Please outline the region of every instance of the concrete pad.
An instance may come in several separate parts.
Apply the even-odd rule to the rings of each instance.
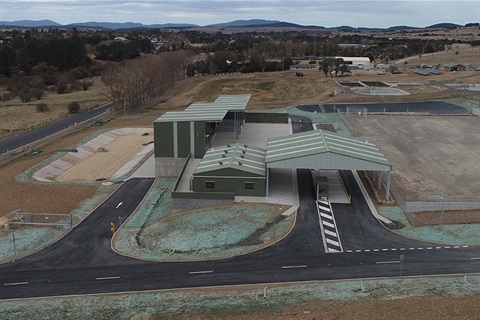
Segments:
[[[337,170],[312,170],[312,177],[315,184],[315,178],[320,176],[327,177],[329,186],[328,191],[328,201],[331,203],[350,203],[349,197],[346,193],[343,183]]]
[[[174,191],[183,192],[187,192],[191,191],[190,188],[190,180],[192,179],[193,175],[194,172],[198,165],[201,161],[201,159],[190,159],[186,167],[179,183],[176,190]]]
[[[143,163],[129,178],[154,178],[155,176],[155,158],[153,153],[151,156],[146,159]]]

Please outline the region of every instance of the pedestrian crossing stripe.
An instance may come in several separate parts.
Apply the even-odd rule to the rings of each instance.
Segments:
[[[326,253],[338,253],[343,252],[343,250],[337,230],[333,213],[330,203],[325,201],[317,201],[317,207],[320,223],[320,227],[322,232],[322,236]]]

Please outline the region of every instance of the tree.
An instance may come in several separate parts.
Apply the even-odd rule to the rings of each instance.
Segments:
[[[66,93],[68,88],[68,84],[66,80],[63,79],[59,81],[58,82],[56,86],[56,91],[58,94],[62,94]]]
[[[39,103],[38,105],[37,103],[36,110],[39,112],[46,113],[44,112],[50,111],[50,110],[47,104],[45,103]]]
[[[68,112],[71,113],[78,113],[80,110],[80,104],[78,102],[74,101],[74,102],[69,103],[67,107],[68,108]]]

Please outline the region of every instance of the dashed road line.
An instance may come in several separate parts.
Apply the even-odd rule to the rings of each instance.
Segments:
[[[469,258],[472,260],[480,260],[480,257],[471,257],[473,258]]]
[[[372,252],[370,251],[376,252],[383,251],[381,252],[396,251],[406,251],[407,249],[408,248],[375,248],[373,249],[360,249],[346,250],[345,252],[351,253],[353,252],[357,253],[364,252]],[[470,247],[468,245],[463,245],[465,246],[446,246],[440,247],[442,246],[430,247],[416,247],[418,248],[413,247],[409,247],[408,250],[412,251],[415,250],[425,250],[423,249],[429,250],[438,249],[436,250],[445,249],[457,249],[466,248]]]
[[[109,280],[120,279],[120,276],[112,276],[110,277],[99,277],[95,279],[97,280]]]
[[[402,262],[398,260],[397,260],[395,261],[384,261],[376,262],[376,264],[393,264]]]
[[[306,265],[295,265],[291,266],[282,266],[282,269],[286,269],[301,268],[305,268],[308,266]]]
[[[189,275],[202,274],[206,274],[213,273],[213,270],[208,270],[204,271],[195,271],[189,272]]]
[[[15,283],[5,283],[2,285],[7,286],[11,286],[22,285],[26,285],[29,283],[27,282],[17,282]]]

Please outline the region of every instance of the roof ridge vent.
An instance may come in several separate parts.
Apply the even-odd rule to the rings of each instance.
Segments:
[[[248,147],[245,143],[244,146],[245,148],[249,148]]]
[[[242,150],[242,153],[245,154],[246,154],[246,150]]]
[[[238,166],[239,164],[241,167],[242,163],[243,162],[238,162]]]
[[[223,165],[223,162],[221,161],[218,162],[220,163],[218,164]]]
[[[242,159],[246,157],[242,154],[242,155],[239,156],[242,158]]]
[[[228,152],[228,150],[224,150],[224,153],[227,154]]]
[[[226,158],[226,155],[224,154],[222,154],[222,158]]]

